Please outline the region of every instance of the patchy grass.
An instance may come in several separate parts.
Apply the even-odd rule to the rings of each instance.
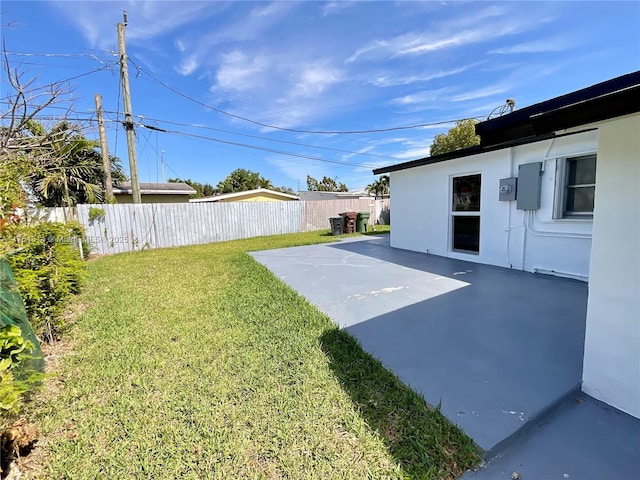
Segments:
[[[369,231],[365,233],[364,234],[364,235],[368,235],[385,234],[390,233],[390,225],[369,225]]]
[[[316,232],[103,257],[89,264],[89,280],[77,303],[87,306],[71,330],[75,351],[64,358],[56,384],[57,392],[41,399],[34,418],[45,438],[47,468],[38,475],[43,478],[86,479],[106,478],[151,479],[259,478],[264,479],[350,479],[453,478],[478,460],[471,441],[361,349],[356,341],[244,252],[329,241],[333,239]]]

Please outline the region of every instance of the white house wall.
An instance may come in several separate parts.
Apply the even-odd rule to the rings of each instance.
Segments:
[[[593,234],[593,247],[591,255],[591,269],[592,275],[589,288],[583,375],[583,391],[640,419],[640,203],[638,193],[640,189],[640,114],[605,123],[600,127]]]
[[[589,277],[592,221],[588,220],[553,220],[556,173],[556,158],[597,152],[598,132],[594,130],[583,133],[414,168],[390,173],[394,204],[391,245],[395,247],[488,264],[531,271],[553,272],[585,280]],[[478,255],[453,252],[451,246],[450,220],[452,176],[481,173],[480,251]],[[499,180],[518,175],[518,165],[533,162],[545,162],[542,176],[541,207],[538,211],[526,212],[516,209],[516,202],[499,201]]]

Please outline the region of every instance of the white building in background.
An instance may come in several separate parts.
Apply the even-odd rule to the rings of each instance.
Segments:
[[[393,189],[394,211],[391,243],[393,247],[532,272],[560,275],[589,282],[582,388],[585,392],[640,419],[640,72],[635,72],[477,124],[476,133],[482,138],[479,146],[377,169],[374,174],[390,174]]]

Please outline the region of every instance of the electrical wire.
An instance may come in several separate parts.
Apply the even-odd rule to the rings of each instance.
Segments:
[[[355,155],[364,155],[372,157],[394,160],[399,160],[399,158],[365,152],[360,152],[340,149],[303,143],[270,138],[262,136],[247,134],[196,124],[192,124],[172,121],[153,118],[140,115],[134,115],[132,116],[137,117],[142,121],[147,120],[174,125],[183,126],[221,132],[239,136],[293,145],[313,148],[326,150]],[[108,113],[116,113],[111,111]]]
[[[157,127],[140,123],[136,125],[149,129],[159,131],[165,133],[195,138],[231,145],[279,154],[289,156],[323,162],[341,165],[363,167],[372,169],[377,167],[365,164],[325,159],[318,157],[290,152],[254,145],[228,141],[212,137],[173,130],[168,130],[160,129]]]
[[[261,122],[220,109],[196,99],[178,90],[159,79],[138,65],[129,58],[128,59],[137,70],[143,73],[160,85],[178,95],[190,101],[206,108],[228,116],[267,128],[297,133],[331,135],[343,135],[360,134],[379,133],[428,127],[449,124],[460,121],[465,119],[459,119],[402,126],[384,128],[378,129],[356,130],[345,131],[333,130],[308,130],[283,127],[269,124]]]
[[[5,52],[6,55],[18,56],[33,57],[65,57],[63,58],[72,57],[88,57],[99,60],[96,54],[88,53],[42,53],[20,52]],[[109,53],[112,57],[117,55],[113,52],[105,51],[102,53]]]

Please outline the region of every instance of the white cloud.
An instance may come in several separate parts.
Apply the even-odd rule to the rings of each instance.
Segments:
[[[432,138],[425,141],[424,146],[416,146],[411,148],[407,148],[394,156],[400,160],[409,160],[422,158],[426,157],[430,155],[430,146],[432,142]]]
[[[178,68],[178,72],[183,75],[187,76],[194,72],[198,68],[200,64],[198,60],[196,55],[192,54],[184,58],[181,62]]]
[[[487,25],[472,29],[462,31],[453,35],[442,38],[416,38],[409,44],[395,52],[396,56],[424,54],[448,48],[455,47],[484,42],[496,38],[521,32],[521,27],[516,24],[507,24],[505,25]]]
[[[260,5],[250,10],[245,16],[234,22],[228,23],[226,27],[215,31],[199,40],[209,48],[223,42],[238,41],[247,41],[261,38],[270,29],[274,27],[289,15],[292,10],[298,7],[298,3],[291,1],[277,1]],[[207,4],[211,2],[201,2]]]
[[[236,50],[222,56],[222,62],[216,74],[216,85],[225,88],[238,91],[250,90],[256,87],[260,82],[258,74],[264,70],[266,65],[265,59],[260,57],[249,58],[246,54],[240,51]]]
[[[376,86],[383,87],[406,85],[415,83],[428,82],[437,79],[459,74],[476,67],[485,62],[477,62],[474,63],[446,70],[441,70],[428,73],[426,72],[418,75],[398,76],[394,73],[388,74],[380,74],[375,77],[369,82]]]
[[[273,2],[258,5],[246,11],[242,10],[243,14],[234,21],[225,21],[224,27],[215,29],[210,33],[204,35],[186,34],[176,42],[176,46],[182,54],[189,57],[188,63],[193,63],[213,65],[219,56],[218,51],[221,44],[234,44],[238,48],[246,50],[246,46],[255,40],[269,38],[268,31],[278,25],[298,4],[294,2]],[[226,75],[240,74],[237,67],[227,65],[228,60],[223,57],[223,69],[229,68],[228,72],[222,72],[223,80]],[[186,75],[191,74],[194,70],[185,69],[182,65],[176,70]],[[262,67],[256,64],[247,69],[251,72],[260,71]],[[258,58],[258,54],[252,54],[253,58]],[[212,4],[209,2],[200,2],[206,4]],[[269,48],[265,44],[263,48]]]
[[[488,97],[509,91],[506,85],[494,85],[492,86],[485,87],[467,92],[450,97],[450,100],[454,102],[459,102],[478,99]]]
[[[326,64],[324,65],[313,64],[302,67],[300,73],[296,75],[297,78],[290,93],[291,97],[296,97],[300,96],[312,98],[316,97],[323,93],[331,86],[342,81],[343,75],[341,71]]]
[[[535,28],[531,21],[523,16],[519,17],[510,16],[504,7],[493,6],[472,15],[461,16],[447,22],[443,22],[437,29],[428,32],[416,31],[407,33],[386,39],[380,39],[374,40],[357,50],[344,61],[349,64],[361,59],[374,60],[380,58],[390,58],[402,56],[420,55],[451,48],[484,42],[505,36],[520,33]]]
[[[442,100],[443,93],[450,89],[444,88],[443,89],[429,90],[422,91],[400,97],[394,98],[392,101],[392,103],[400,105],[407,105],[420,104],[428,102],[434,102],[438,100]]]
[[[79,2],[52,2],[83,35],[92,47],[106,48],[117,44],[116,23],[123,22],[122,9],[127,11],[128,23],[126,30],[127,40],[133,42],[137,40],[145,40],[167,35],[197,20],[202,20],[215,15],[228,7],[222,2],[181,2],[178,9],[174,3],[148,0],[144,1]]]
[[[555,37],[542,40],[533,41],[496,49],[489,51],[490,54],[510,54],[533,53],[547,53],[564,51],[572,47],[575,44],[567,38],[559,37]]]
[[[187,48],[185,44],[182,40],[178,39],[174,41],[174,44],[176,48],[179,52],[184,52],[186,49]]]
[[[340,1],[333,1],[327,2],[323,5],[322,10],[322,16],[325,17],[334,14],[338,14],[349,8],[353,5],[353,2],[350,2],[342,0]]]

